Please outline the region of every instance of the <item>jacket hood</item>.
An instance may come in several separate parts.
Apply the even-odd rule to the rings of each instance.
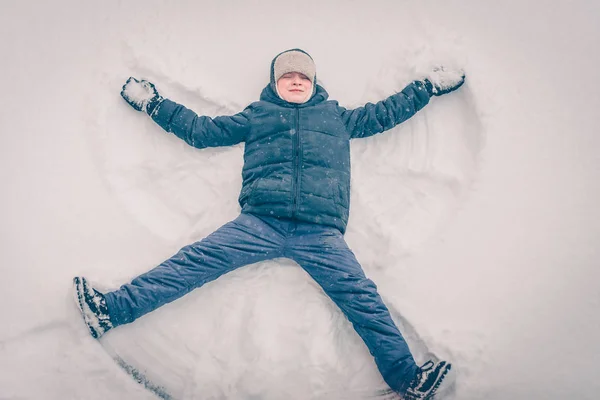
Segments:
[[[297,107],[304,108],[302,107],[312,106],[327,100],[329,96],[327,91],[323,87],[319,85],[315,85],[313,90],[313,94],[309,100],[303,103],[293,103],[283,100],[276,92],[273,88],[273,86],[271,83],[262,90],[260,97],[260,100],[275,104],[280,106],[287,107]]]

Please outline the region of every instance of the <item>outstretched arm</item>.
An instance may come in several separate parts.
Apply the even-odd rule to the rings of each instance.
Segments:
[[[426,105],[432,96],[439,96],[457,90],[464,82],[465,77],[464,72],[446,69],[440,67],[433,70],[429,77],[412,82],[401,91],[375,104],[369,103],[362,107],[352,110],[342,110],[342,118],[352,138],[364,138],[388,130],[410,118]]]
[[[350,110],[342,110],[342,118],[349,132],[351,138],[361,138],[368,137],[392,128],[413,116],[418,111],[422,108],[429,102],[430,96],[423,82],[419,81],[415,81],[410,84],[401,91],[375,104],[368,102],[365,106]]]
[[[171,132],[192,146],[199,148],[224,146],[233,145],[244,141],[249,126],[248,122],[250,111],[247,109],[240,113],[230,116],[223,116],[212,118],[205,116],[199,116],[194,112],[181,105],[160,96],[153,84],[144,80],[139,81],[134,78],[129,78],[123,88],[121,95],[136,110],[146,112],[159,125],[167,132]]]

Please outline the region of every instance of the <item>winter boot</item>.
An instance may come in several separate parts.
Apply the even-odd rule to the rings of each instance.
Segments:
[[[417,375],[410,384],[406,394],[403,396],[404,400],[425,400],[434,399],[435,394],[446,375],[451,370],[451,364],[444,361],[435,362],[431,360],[428,361],[419,368]]]
[[[73,282],[75,291],[75,301],[92,336],[97,339],[113,327],[110,318],[104,295],[91,287],[85,278],[81,277],[75,277]]]

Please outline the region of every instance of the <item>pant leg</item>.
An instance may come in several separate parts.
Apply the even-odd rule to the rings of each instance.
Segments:
[[[293,259],[303,267],[345,314],[374,357],[376,363],[384,379],[393,390],[403,393],[416,374],[418,368],[406,342],[393,321],[389,312],[377,291],[376,285],[366,277],[354,254],[348,247],[340,231],[336,229],[317,225],[299,224],[295,235],[286,247],[286,256]]]
[[[226,224],[202,240],[183,248],[179,252],[150,271],[135,278],[131,283],[124,285],[118,290],[105,295],[111,320],[115,326],[131,322],[165,304],[175,300],[206,283],[216,279],[220,276],[239,267],[281,256],[281,250],[284,239],[281,234],[260,219],[250,214],[242,214],[236,219]]]

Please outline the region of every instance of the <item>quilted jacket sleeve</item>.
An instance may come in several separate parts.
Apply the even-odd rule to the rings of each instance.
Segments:
[[[414,81],[399,92],[375,104],[368,102],[365,106],[350,110],[342,109],[341,115],[346,127],[350,133],[350,138],[364,138],[388,130],[410,118],[423,107],[428,104],[430,97],[422,81]]]
[[[202,148],[234,145],[244,141],[249,127],[249,123],[250,109],[248,108],[242,112],[231,116],[221,116],[213,118],[205,116],[199,116],[194,112],[179,104],[167,99],[165,99],[152,114],[152,119],[165,130],[174,134],[196,148]]]

